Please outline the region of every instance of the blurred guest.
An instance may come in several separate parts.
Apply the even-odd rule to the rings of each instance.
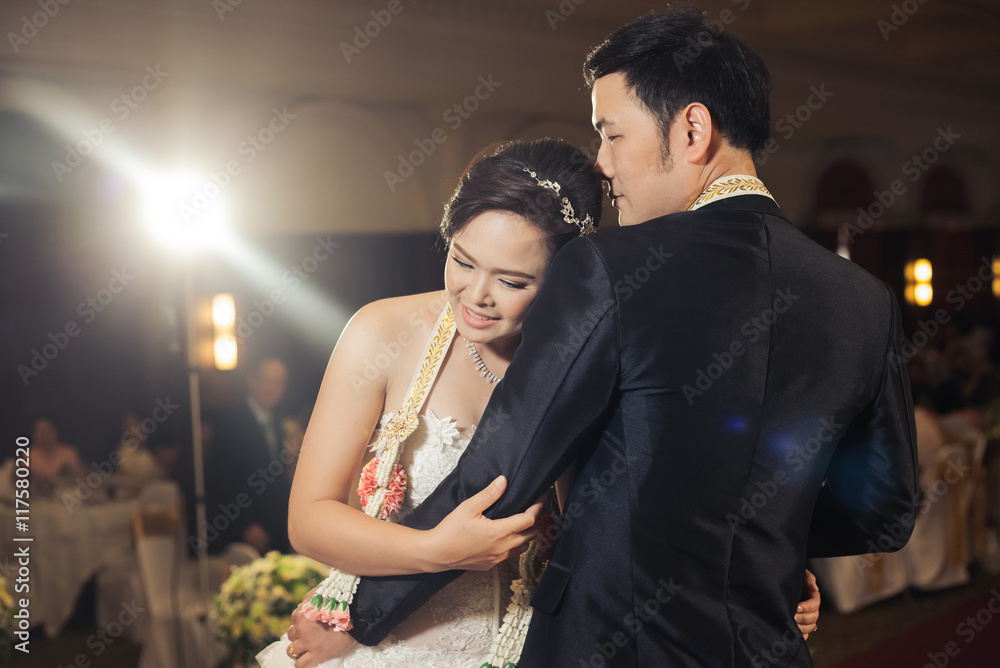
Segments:
[[[941,414],[986,405],[993,394],[993,376],[985,351],[981,351],[970,338],[966,337],[959,341],[951,348],[949,356],[950,365],[950,378],[942,383],[936,393],[936,406]]]
[[[944,444],[944,439],[936,417],[933,412],[922,406],[915,406],[914,412],[917,437],[919,485],[921,489],[928,489],[935,481],[935,472],[939,452]]]
[[[69,480],[85,475],[85,468],[74,446],[60,442],[59,431],[51,420],[42,417],[33,424],[29,468],[34,480],[54,483],[57,478],[64,477]]]
[[[118,446],[119,456],[119,471],[127,476],[140,480],[149,480],[165,477],[165,472],[148,446],[147,438],[142,430],[139,416],[133,412],[127,412],[122,417],[121,425],[122,435]]]
[[[294,416],[285,418],[282,423],[285,434],[284,443],[291,461],[286,470],[286,477],[290,483],[293,479],[295,470],[305,432],[305,428],[308,423],[312,407],[310,406],[302,409]]]
[[[911,386],[912,401],[915,406],[929,406],[932,402],[934,391],[929,372],[931,365],[932,355],[922,349],[907,362],[907,369]]]
[[[957,349],[952,361],[953,377],[959,385],[960,396],[966,406],[980,407],[987,404],[993,393],[993,376],[988,357],[988,348],[983,340],[970,336],[964,341],[964,345]]]
[[[263,554],[269,550],[290,551],[287,534],[287,513],[290,483],[286,475],[289,457],[283,453],[284,429],[276,408],[285,394],[288,373],[286,365],[278,359],[269,356],[252,365],[249,371],[247,398],[219,415],[215,420],[212,445],[206,468],[207,524],[220,535],[208,545],[211,552],[219,552],[232,542],[246,542]]]

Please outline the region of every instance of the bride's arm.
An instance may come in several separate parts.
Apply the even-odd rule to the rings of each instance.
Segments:
[[[487,569],[528,539],[522,534],[533,522],[527,515],[508,523],[492,522],[465,508],[466,515],[424,532],[376,519],[346,504],[356,484],[364,454],[370,437],[379,420],[391,378],[391,367],[372,379],[373,360],[382,351],[380,343],[397,340],[398,331],[386,302],[376,302],[361,309],[348,324],[330,359],[302,445],[289,500],[289,539],[297,552],[352,574],[373,576],[436,572],[458,567]],[[500,487],[485,493],[499,499]]]

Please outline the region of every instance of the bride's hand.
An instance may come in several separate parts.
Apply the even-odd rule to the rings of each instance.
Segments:
[[[294,651],[294,664],[295,668],[312,668],[341,655],[357,643],[348,633],[337,630],[332,626],[320,621],[306,619],[302,613],[300,604],[291,616],[292,624],[286,633],[292,644],[288,647]]]
[[[536,503],[526,511],[503,519],[491,520],[484,517],[483,513],[501,497],[506,487],[506,479],[501,475],[482,491],[462,503],[439,523],[435,528],[427,531],[427,554],[431,563],[431,572],[452,569],[486,571],[516,553],[535,536],[534,525],[541,510],[541,503]]]

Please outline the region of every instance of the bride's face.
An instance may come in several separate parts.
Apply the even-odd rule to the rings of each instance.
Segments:
[[[545,234],[522,217],[508,212],[490,211],[475,217],[453,237],[445,270],[445,285],[449,301],[455,314],[459,334],[472,342],[492,344],[519,337],[522,323],[540,287],[549,263]]]

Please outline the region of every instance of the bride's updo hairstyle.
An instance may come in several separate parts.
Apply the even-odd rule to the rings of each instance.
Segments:
[[[455,192],[445,208],[440,230],[443,240],[450,246],[453,237],[478,215],[492,211],[505,211],[523,217],[546,234],[550,256],[570,240],[581,235],[581,227],[565,220],[562,198],[568,197],[576,220],[583,221],[589,215],[594,227],[598,226],[602,210],[602,194],[601,179],[594,166],[583,152],[561,140],[542,139],[530,141],[512,141],[489,147],[478,155],[462,177]],[[559,195],[550,187],[540,185],[539,181],[550,181],[559,184]],[[536,173],[531,175],[526,169]]]

